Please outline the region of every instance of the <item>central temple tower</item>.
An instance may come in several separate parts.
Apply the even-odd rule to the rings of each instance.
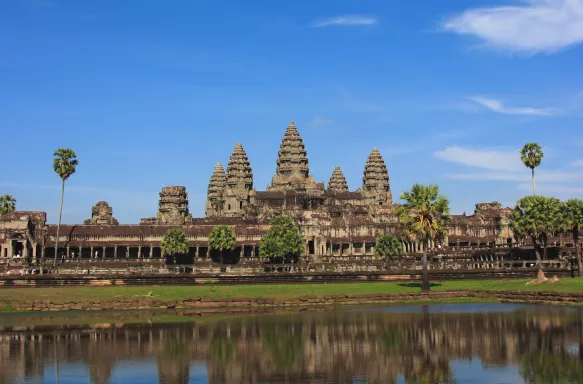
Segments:
[[[272,184],[266,189],[269,191],[276,191],[293,190],[297,191],[318,190],[323,190],[325,185],[316,183],[313,178],[309,173],[309,168],[307,154],[303,141],[294,123],[290,122],[283,137],[278,153],[276,173],[272,178]]]

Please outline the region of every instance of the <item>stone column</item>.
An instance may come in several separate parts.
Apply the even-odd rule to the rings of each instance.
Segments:
[[[251,251],[251,257],[254,258],[255,258],[255,250],[256,246],[254,245],[253,244]]]
[[[68,245],[66,248],[66,253],[65,258],[69,258],[70,256],[70,248]]]
[[[195,258],[197,261],[200,257],[200,251],[199,246],[196,246],[195,249]]]
[[[150,253],[149,257],[150,259],[153,258],[153,250],[154,248],[152,244],[150,247]]]
[[[117,259],[118,255],[117,252],[117,248],[118,248],[116,244],[114,247],[114,253],[113,258],[116,259]]]
[[[92,245],[90,248],[90,259],[93,259],[94,257],[94,248]]]
[[[140,259],[142,258],[142,246],[140,246],[142,245],[138,246],[138,253],[137,258]]]
[[[242,244],[240,248],[240,258],[242,259],[244,256],[244,249],[245,245]]]
[[[349,245],[349,255],[353,255],[353,249],[354,251],[353,247],[353,245],[352,241]]]

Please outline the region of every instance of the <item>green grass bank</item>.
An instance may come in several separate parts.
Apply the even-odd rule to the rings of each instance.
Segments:
[[[420,291],[419,283],[409,282],[364,282],[359,283],[299,284],[234,285],[176,286],[137,286],[127,287],[121,286],[99,287],[43,288],[0,288],[0,302],[20,302],[36,300],[49,300],[55,303],[69,301],[106,302],[139,297],[150,296],[161,301],[184,300],[192,297],[217,298],[287,298],[291,299],[304,296],[313,296],[320,297],[330,295],[352,294],[350,295],[415,293]],[[535,285],[525,285],[530,279],[494,280],[481,280],[431,281],[431,286],[433,292],[486,290],[499,291],[542,291],[567,293],[572,292],[583,292],[583,279],[564,278],[555,283],[546,283]]]

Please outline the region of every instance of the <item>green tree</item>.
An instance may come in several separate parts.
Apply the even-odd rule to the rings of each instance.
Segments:
[[[164,255],[172,256],[174,259],[176,254],[184,254],[188,253],[188,240],[185,233],[182,229],[174,228],[176,229],[169,229],[165,234],[163,238],[161,243],[162,247],[162,251]]]
[[[512,213],[510,225],[513,231],[516,232],[518,237],[527,237],[531,239],[537,260],[541,260],[540,252],[541,242],[544,249],[543,259],[547,258],[548,239],[561,231],[565,226],[564,206],[558,199],[539,196],[526,196],[518,201]]]
[[[381,234],[376,240],[375,248],[375,252],[377,256],[384,258],[391,258],[395,256],[399,256],[403,254],[402,244],[401,240],[392,234]]]
[[[536,191],[535,176],[534,172],[535,168],[540,165],[544,156],[542,149],[540,145],[536,143],[528,143],[524,145],[521,151],[521,160],[525,166],[531,169],[533,191],[533,195],[536,196]]]
[[[447,230],[446,225],[451,219],[449,215],[449,200],[444,196],[439,194],[439,189],[437,185],[426,185],[414,184],[410,191],[403,192],[400,197],[405,203],[397,208],[397,212],[405,233],[413,240],[421,241],[423,244],[423,272],[422,291],[426,292],[430,290],[429,284],[427,262],[427,252],[428,244],[430,240],[434,241],[442,239],[445,235]]]
[[[9,213],[11,213],[15,211],[16,200],[13,196],[6,194],[1,196],[0,197],[0,214]]]
[[[579,199],[569,199],[564,205],[564,212],[566,229],[571,232],[576,250],[576,254],[579,276],[583,276],[583,264],[581,260],[581,248],[579,242],[579,232],[583,225],[583,200]]]
[[[65,183],[68,178],[75,173],[78,162],[76,153],[72,149],[66,148],[59,148],[54,152],[53,167],[54,171],[58,174],[61,179],[61,193],[59,215],[56,237],[55,245],[54,266],[57,262],[59,241],[63,202],[64,199]]]
[[[262,239],[260,245],[260,256],[266,258],[270,258],[271,260],[280,259],[284,264],[286,260],[298,259],[304,249],[304,241],[297,227],[290,216],[277,216],[270,221],[270,228],[267,233]]]
[[[230,226],[224,225],[220,225],[214,227],[209,236],[208,242],[211,249],[219,251],[221,264],[223,263],[225,253],[234,250],[236,247],[236,236],[233,230]]]

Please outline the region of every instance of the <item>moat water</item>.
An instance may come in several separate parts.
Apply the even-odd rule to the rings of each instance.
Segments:
[[[65,384],[94,383],[163,383],[167,384],[200,383],[462,383],[583,383],[583,308],[498,304],[452,304],[444,305],[357,308],[347,307],[314,311],[257,314],[204,316],[174,312],[154,313],[101,313],[95,317],[80,313],[42,315],[0,315],[0,383],[58,383]]]

